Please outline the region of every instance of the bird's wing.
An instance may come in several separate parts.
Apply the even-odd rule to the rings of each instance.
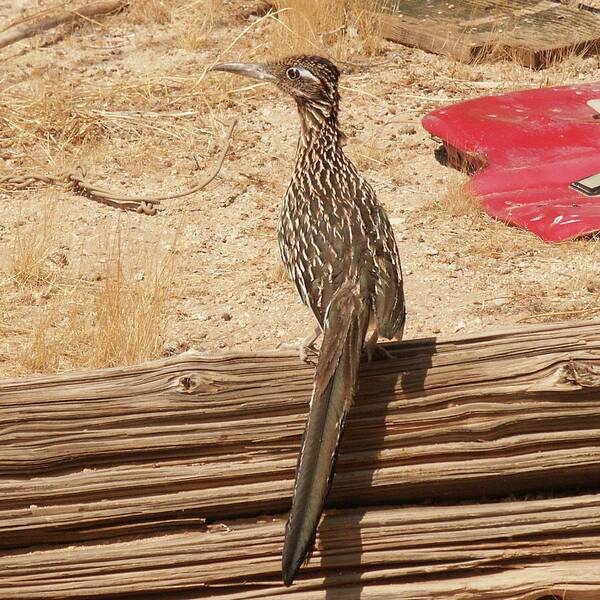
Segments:
[[[376,230],[378,234],[375,244],[374,258],[376,275],[375,296],[375,311],[378,333],[382,336],[389,339],[396,337],[401,338],[406,315],[402,275],[400,261],[394,234],[389,220],[382,207],[377,205],[379,225]]]

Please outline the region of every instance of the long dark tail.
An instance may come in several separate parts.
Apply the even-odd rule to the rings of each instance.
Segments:
[[[340,287],[329,304],[323,326],[323,339],[316,371],[314,387],[300,453],[297,464],[293,500],[286,527],[282,561],[283,580],[286,586],[290,586],[298,570],[312,546],[331,481],[339,443],[345,419],[354,397],[362,347],[369,319],[369,307],[359,293],[356,286],[348,283]]]

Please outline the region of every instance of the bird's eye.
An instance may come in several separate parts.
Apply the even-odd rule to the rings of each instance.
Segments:
[[[295,80],[299,78],[300,77],[300,73],[298,69],[293,67],[291,67],[287,69],[286,74],[289,80]]]

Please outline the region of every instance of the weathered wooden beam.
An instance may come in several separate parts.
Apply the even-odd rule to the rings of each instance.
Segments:
[[[205,358],[195,353],[134,367],[0,382],[0,547],[10,548],[148,533],[222,519],[285,511],[289,505],[294,469],[314,371],[291,354],[262,353]],[[508,493],[578,486],[589,489],[598,485],[600,478],[600,322],[532,326],[447,341],[417,340],[388,346],[397,358],[363,366],[358,400],[350,413],[329,505],[340,507],[488,496],[504,496]]]
[[[574,53],[584,54],[597,53],[600,47],[600,21],[590,5],[598,0],[589,0],[581,3],[569,2],[568,6],[555,1],[507,0],[462,0],[458,3],[445,0],[384,0],[378,4],[385,10],[382,19],[382,34],[390,40],[440,54],[444,54],[465,62],[484,60],[509,59],[532,68],[542,68],[560,61]],[[587,3],[588,10],[582,10]]]
[[[324,516],[313,557],[291,589],[280,584],[280,560],[284,523],[282,516],[223,522],[182,532],[104,544],[28,550],[1,557],[0,596],[3,600],[65,600],[79,598],[136,598],[191,599],[256,600],[287,598],[301,600],[333,599],[342,600],[403,598],[413,600],[596,600],[600,594],[600,494],[566,498],[447,506],[386,507],[381,509],[330,511]]]

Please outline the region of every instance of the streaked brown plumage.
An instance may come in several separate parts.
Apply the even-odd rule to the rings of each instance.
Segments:
[[[282,564],[284,584],[290,585],[311,547],[330,484],[344,421],[354,397],[361,353],[370,322],[375,326],[374,340],[380,335],[387,338],[401,337],[405,318],[405,311],[400,263],[391,225],[372,188],[342,151],[343,136],[338,125],[339,92],[338,87],[339,71],[329,60],[315,56],[297,56],[265,64],[227,63],[215,66],[214,70],[228,71],[274,83],[295,98],[301,120],[301,132],[293,175],[284,199],[278,230],[279,245],[283,261],[304,303],[310,306],[323,331],[323,340],[317,365],[313,392],[297,468],[292,505],[287,522]]]

